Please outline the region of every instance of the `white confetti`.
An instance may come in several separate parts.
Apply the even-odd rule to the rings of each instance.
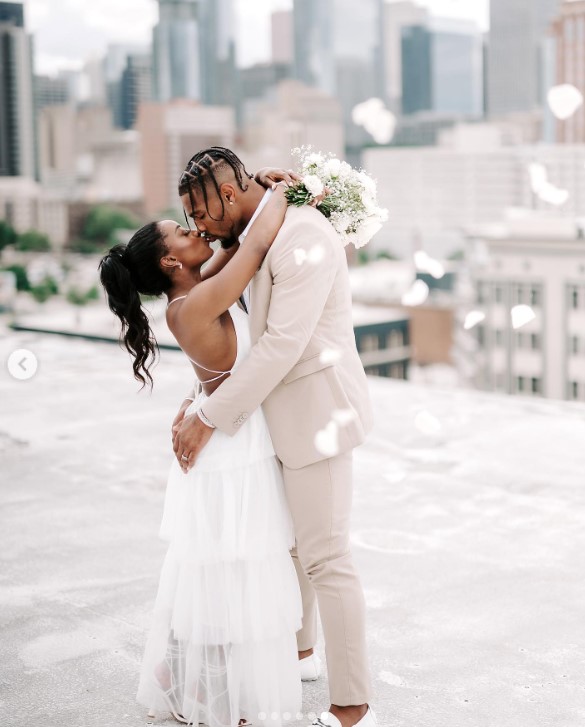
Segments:
[[[579,89],[570,84],[562,84],[552,87],[549,91],[547,96],[548,104],[554,116],[558,119],[563,121],[569,119],[582,105],[584,100],[583,95]]]
[[[293,251],[294,258],[297,265],[300,266],[307,262],[310,264],[318,264],[325,258],[325,248],[321,245],[314,245],[308,252],[302,248],[298,248]]]
[[[338,432],[338,424],[334,421],[330,421],[328,425],[324,429],[317,432],[314,441],[315,447],[319,453],[327,457],[334,457],[339,453]]]
[[[420,250],[415,253],[414,258],[415,264],[418,270],[422,272],[426,272],[436,279],[440,279],[446,274],[443,265],[438,261],[429,256],[425,251]]]
[[[340,426],[344,426],[348,424],[356,419],[356,414],[353,410],[349,409],[341,409],[337,410],[334,410],[332,414],[332,418],[335,423]]]
[[[355,106],[352,111],[352,119],[356,125],[361,126],[371,135],[378,144],[388,144],[394,136],[396,128],[397,122],[396,116],[386,108],[383,101],[378,98],[372,98]]]
[[[527,305],[517,305],[512,308],[511,312],[512,326],[516,330],[526,325],[536,318],[536,315],[531,307]]]
[[[342,356],[341,352],[337,349],[324,349],[320,354],[319,359],[322,364],[326,365],[335,363],[339,361]]]
[[[423,280],[416,280],[410,290],[402,296],[401,301],[404,306],[416,306],[420,305],[426,301],[429,295],[429,287]]]
[[[464,324],[464,329],[469,330],[473,328],[480,323],[485,320],[486,316],[484,312],[478,311],[470,311],[466,316]]]
[[[535,194],[543,201],[556,206],[562,206],[567,202],[569,195],[568,191],[557,187],[548,181],[548,171],[544,165],[536,162],[529,165],[529,171],[532,189]]]
[[[426,410],[424,410],[417,413],[414,422],[416,428],[422,433],[429,436],[437,436],[441,434],[442,428],[441,422],[436,417]]]

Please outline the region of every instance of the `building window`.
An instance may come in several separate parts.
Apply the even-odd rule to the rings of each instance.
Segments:
[[[531,379],[531,383],[532,393],[535,394],[541,394],[541,379],[534,377]]]
[[[361,336],[359,342],[359,351],[362,352],[374,351],[379,350],[379,340],[377,335],[373,334],[367,334]]]
[[[536,287],[532,287],[530,293],[530,302],[531,306],[541,306],[541,301],[540,290]]]
[[[402,330],[391,330],[387,336],[386,344],[387,348],[396,348],[404,346],[404,336]]]
[[[530,336],[530,341],[531,349],[535,351],[537,350],[541,350],[542,347],[541,342],[541,337],[540,335],[536,333],[532,333]]]
[[[478,344],[482,347],[486,346],[485,345],[486,338],[485,331],[485,327],[482,325],[478,325],[477,328],[477,336]]]
[[[495,300],[498,304],[503,302],[503,291],[501,286],[497,285],[495,288]]]
[[[518,349],[522,349],[524,347],[525,335],[524,333],[520,332],[519,331],[516,335],[516,346]]]
[[[569,398],[574,400],[578,400],[579,398],[579,383],[575,381],[573,381],[569,383]]]
[[[499,347],[503,347],[504,345],[504,332],[500,329],[496,329],[495,334],[495,338],[496,346]]]
[[[524,289],[522,285],[518,285],[516,291],[516,301],[518,305],[523,304],[524,300]]]
[[[577,355],[579,354],[580,350],[580,340],[578,336],[571,336],[571,340],[570,349],[572,354]]]
[[[483,304],[486,302],[485,289],[485,283],[481,282],[480,281],[477,285],[477,301],[479,304]]]
[[[575,310],[579,309],[580,303],[579,289],[574,285],[571,289],[571,307]]]
[[[517,391],[521,393],[524,392],[525,388],[525,379],[523,376],[519,376],[516,380],[516,385]]]

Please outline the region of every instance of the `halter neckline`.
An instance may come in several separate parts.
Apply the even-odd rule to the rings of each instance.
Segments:
[[[179,296],[171,300],[167,305],[167,309],[175,302],[179,300],[185,299],[188,296],[186,295],[181,295],[183,296]]]

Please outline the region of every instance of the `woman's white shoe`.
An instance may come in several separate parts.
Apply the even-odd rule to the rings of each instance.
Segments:
[[[321,673],[321,661],[319,657],[315,652],[313,654],[300,660],[299,665],[300,663],[301,681],[314,681],[318,679]]]

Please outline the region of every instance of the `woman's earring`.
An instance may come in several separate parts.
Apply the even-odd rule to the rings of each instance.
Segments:
[[[182,269],[183,267],[182,263],[180,262],[178,262],[176,267],[179,267],[177,268]]]

